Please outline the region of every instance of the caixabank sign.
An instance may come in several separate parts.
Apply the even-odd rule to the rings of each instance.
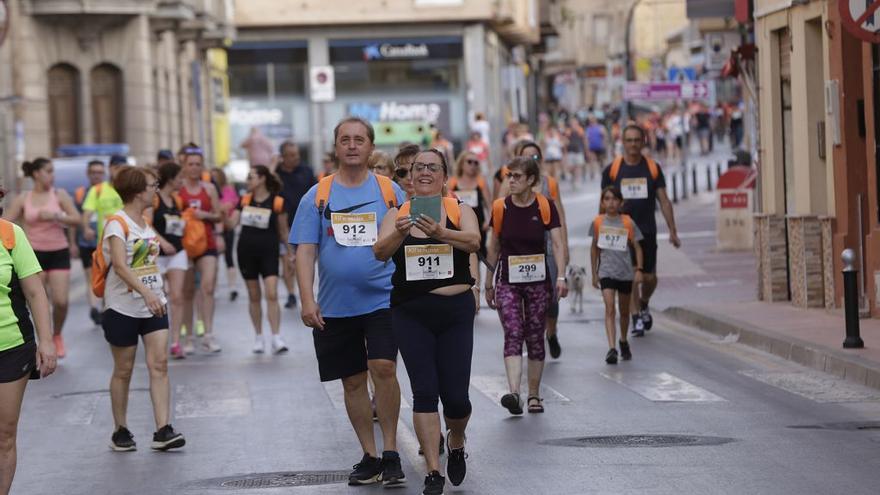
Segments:
[[[339,39],[330,41],[330,57],[331,63],[344,62],[364,62],[373,63],[387,61],[437,59],[460,59],[463,55],[461,37],[446,37],[371,39]]]

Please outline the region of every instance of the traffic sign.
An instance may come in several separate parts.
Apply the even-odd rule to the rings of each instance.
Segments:
[[[314,102],[331,102],[335,100],[335,75],[333,66],[314,66],[310,68],[310,88],[311,100]]]
[[[684,99],[701,99],[706,100],[712,97],[714,87],[712,81],[697,81],[693,82],[652,82],[648,83],[634,82],[627,82],[624,88],[624,100],[651,101],[662,101]]]
[[[852,35],[864,41],[871,43],[880,43],[880,12],[877,11],[880,6],[880,0],[838,0],[838,4],[843,25]]]

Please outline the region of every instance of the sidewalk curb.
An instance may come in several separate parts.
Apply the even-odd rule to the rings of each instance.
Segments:
[[[832,349],[751,325],[741,321],[704,310],[690,307],[669,307],[662,312],[665,316],[678,322],[721,337],[725,337],[731,334],[737,335],[739,343],[767,352],[810,368],[828,373],[846,380],[880,390],[880,364],[872,362],[843,350]]]

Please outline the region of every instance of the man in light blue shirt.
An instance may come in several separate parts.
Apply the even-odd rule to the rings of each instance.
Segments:
[[[370,173],[366,164],[374,148],[374,130],[368,122],[354,117],[343,119],[334,130],[335,153],[339,162],[339,171],[311,188],[300,201],[290,233],[289,242],[296,250],[296,273],[302,301],[301,316],[305,325],[312,328],[321,381],[343,380],[346,410],[365,454],[349,477],[349,485],[363,485],[382,481],[385,486],[399,484],[405,480],[396,446],[396,433],[400,404],[400,391],[396,376],[397,347],[392,336],[390,305],[391,277],[395,265],[376,260],[371,247],[377,239],[379,223],[389,209],[402,203],[406,197],[399,187],[388,179]],[[375,384],[376,411],[383,434],[384,451],[381,459],[377,456],[372,421],[372,409],[367,388],[367,369]],[[320,281],[317,302],[314,296],[314,269],[317,259]]]

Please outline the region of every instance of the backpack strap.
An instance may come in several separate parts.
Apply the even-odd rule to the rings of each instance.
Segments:
[[[547,176],[548,184],[548,188],[550,196],[553,200],[558,201],[560,200],[559,189],[559,184],[557,179]]]
[[[395,193],[393,183],[391,179],[382,175],[375,175],[377,180],[384,200],[386,205],[389,209],[397,207],[397,197]]]
[[[398,213],[397,218],[402,218],[408,216],[409,216],[411,209],[411,202],[409,201],[405,201],[400,207]]]
[[[618,174],[623,160],[622,156],[618,156],[613,161],[609,171],[609,177],[612,182],[616,180]]]
[[[635,234],[632,220],[630,216],[625,214],[621,215],[622,222],[624,226],[627,231],[629,240],[635,242]]]
[[[155,210],[159,208],[161,199],[159,194],[158,192],[153,196],[152,207]]]
[[[616,157],[611,166],[609,173],[609,177],[611,181],[615,181],[623,161],[623,157],[621,156]],[[643,156],[647,163],[650,175],[654,181],[659,177],[659,167],[655,161],[651,158]]]
[[[184,204],[183,200],[179,194],[175,192],[176,193],[172,193],[172,197],[178,210],[182,212],[184,209]]]
[[[547,226],[550,224],[552,215],[551,214],[550,202],[546,197],[541,194],[536,194],[536,198],[542,220],[545,226]]]
[[[655,161],[651,158],[645,157],[649,170],[651,176],[654,181],[659,177],[659,167]]]
[[[11,253],[14,248],[16,244],[14,225],[10,222],[4,219],[0,219],[0,239],[4,248]]]
[[[129,235],[129,228],[127,223],[121,216],[113,214],[115,215],[110,215],[106,218],[104,228],[106,233],[106,226],[112,221],[116,221],[120,223],[122,227],[124,235],[125,241]]]
[[[593,223],[593,228],[596,235],[597,237],[604,219],[604,215],[598,215],[594,218]]]
[[[283,212],[284,206],[284,199],[281,195],[276,195],[273,201],[273,210],[276,214],[280,214]]]
[[[447,217],[452,223],[456,228],[460,228],[461,212],[460,203],[457,198],[447,197],[442,198],[444,208],[446,211]]]
[[[78,205],[82,204],[85,197],[87,191],[85,186],[79,186],[75,191],[74,198],[77,205]]]
[[[249,206],[252,200],[253,196],[251,193],[247,193],[242,197],[241,202],[242,206]]]
[[[492,209],[492,222],[493,228],[495,235],[500,237],[502,227],[504,212],[506,208],[505,203],[505,198],[498,198],[493,202]]]
[[[450,192],[451,191],[455,190],[456,186],[457,186],[458,178],[457,176],[452,176],[454,177],[449,178],[447,182],[447,188]]]
[[[318,183],[315,199],[315,206],[317,207],[319,214],[322,214],[329,198],[330,192],[335,174],[329,174],[322,178]]]

